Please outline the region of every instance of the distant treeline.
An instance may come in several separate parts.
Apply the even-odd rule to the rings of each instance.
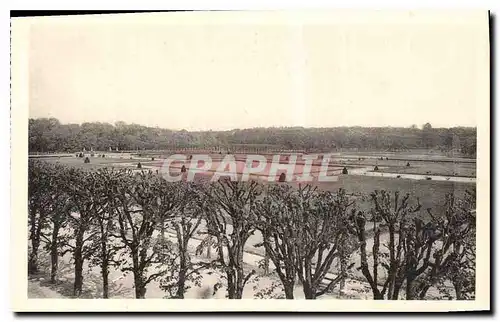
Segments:
[[[113,125],[108,123],[90,122],[79,124],[62,124],[55,118],[29,119],[29,152],[73,152],[83,149],[106,150],[110,149],[129,150],[144,149],[148,150],[182,148],[228,148],[248,146],[254,148],[277,147],[286,150],[305,150],[310,152],[343,150],[348,149],[395,151],[410,149],[436,149],[444,151],[458,151],[469,156],[476,156],[476,128],[465,127],[443,128],[434,128],[428,123],[420,129],[415,126],[409,128],[395,127],[345,127],[323,128],[284,127],[241,129],[225,131],[179,131],[117,122]]]

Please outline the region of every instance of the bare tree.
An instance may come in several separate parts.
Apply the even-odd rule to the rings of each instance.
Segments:
[[[306,299],[314,299],[328,292],[346,277],[346,272],[339,272],[325,287],[321,286],[335,259],[340,260],[340,255],[346,256],[351,254],[351,250],[341,252],[340,249],[349,247],[351,243],[346,243],[350,223],[349,218],[355,211],[352,204],[342,188],[335,194],[329,192],[311,193],[311,187],[307,185],[304,189],[299,188],[296,199],[292,205],[294,216],[297,220],[297,237],[299,241],[297,255],[296,268]],[[347,266],[346,270],[354,265]]]
[[[286,299],[294,299],[293,291],[296,277],[300,279],[306,299],[314,299],[332,290],[335,285],[344,279],[347,273],[348,266],[326,285],[323,283],[327,274],[330,270],[334,260],[346,259],[353,249],[348,250],[349,246],[349,229],[352,204],[347,198],[344,190],[339,190],[337,194],[325,192],[318,192],[310,186],[300,187],[296,190],[288,186],[275,186],[269,188],[266,196],[259,202],[258,211],[259,215],[258,226],[263,235],[263,240],[262,244],[268,253],[283,284]]]
[[[71,235],[66,237],[66,243],[67,251],[71,252],[74,260],[75,275],[73,295],[78,297],[82,294],[83,280],[83,268],[85,260],[90,259],[93,254],[96,245],[92,242],[97,232],[91,228],[95,219],[102,214],[105,208],[105,203],[103,194],[102,183],[94,172],[83,171],[72,168],[68,170],[67,190],[70,198],[71,204],[73,208],[68,217],[68,223],[72,231]]]
[[[430,223],[425,224],[423,220],[419,218],[413,218],[400,223],[400,234],[403,236],[402,241],[403,246],[402,250],[404,254],[404,260],[400,268],[396,278],[396,285],[400,285],[404,282],[406,285],[406,300],[413,300],[418,296],[415,285],[417,280],[430,268],[432,256],[436,255],[435,251],[439,237]],[[439,263],[434,263],[438,265]]]
[[[476,201],[475,191],[466,193],[463,199],[458,199],[452,193],[446,196],[444,213],[439,216],[432,213],[431,209],[426,209],[432,220],[427,225],[427,229],[424,233],[428,238],[437,239],[439,242],[435,244],[433,254],[428,262],[428,268],[420,279],[416,280],[412,288],[412,296],[420,299],[424,299],[430,287],[437,286],[445,280],[449,280],[453,285],[455,293],[455,298],[459,300],[475,298],[475,251],[476,229],[476,217],[475,213]]]
[[[51,265],[51,283],[56,283],[57,279],[59,256],[62,246],[61,241],[59,237],[60,231],[66,227],[70,213],[71,207],[70,197],[69,196],[64,189],[64,180],[67,180],[67,169],[60,167],[58,167],[56,175],[57,181],[53,186],[52,184],[53,189],[57,191],[57,198],[55,198],[55,205],[54,210],[48,218],[49,224],[52,227],[50,237],[43,237],[46,239],[47,245],[50,251]]]
[[[109,272],[111,267],[119,266],[119,262],[116,258],[120,248],[117,244],[117,239],[114,235],[118,228],[118,217],[116,207],[116,199],[117,187],[127,180],[123,177],[127,175],[127,172],[104,168],[96,171],[96,179],[100,181],[100,189],[99,194],[101,197],[102,207],[102,211],[96,213],[94,222],[92,229],[96,232],[93,235],[94,251],[91,262],[91,264],[101,267],[102,285],[102,294],[103,298],[109,298]]]
[[[62,245],[59,236],[60,231],[66,226],[69,215],[69,210],[70,208],[66,206],[58,211],[53,213],[49,218],[52,228],[51,234],[47,244],[50,249],[51,267],[51,283],[56,283],[57,279],[59,259],[59,253],[60,255]]]
[[[243,267],[243,255],[245,243],[255,230],[255,201],[262,191],[256,182],[247,182],[223,180],[215,183],[209,186],[210,190],[205,190],[205,194],[207,201],[205,204],[205,210],[207,225],[207,233],[215,237],[217,241],[216,245],[218,257],[213,263],[225,272],[225,277],[227,281],[227,294],[230,299],[242,299],[244,286],[255,272],[245,273]]]
[[[289,206],[293,197],[293,189],[288,185],[271,185],[266,191],[264,198],[257,203],[257,212],[258,214],[257,225],[262,235],[263,239],[262,243],[255,245],[264,247],[266,253],[274,264],[276,271],[283,285],[286,299],[293,299],[294,295],[293,291],[297,276],[295,263],[296,249],[297,240],[295,222],[291,221],[292,217]]]
[[[55,165],[30,160],[29,165],[29,183],[28,187],[29,193],[29,215],[31,250],[29,257],[29,273],[34,273],[38,271],[38,252],[42,239],[46,244],[46,248],[50,251],[51,263],[51,282],[55,284],[58,266],[59,238],[59,231],[64,224],[67,218],[67,213],[69,208],[68,197],[62,184],[66,178],[65,168]],[[46,231],[51,228],[50,234]]]
[[[33,274],[38,272],[38,254],[43,231],[47,223],[47,218],[50,213],[51,202],[50,198],[52,194],[51,189],[54,179],[51,175],[50,166],[47,164],[36,161],[30,160],[28,166],[28,211],[29,215],[28,220],[28,224],[30,228],[29,240],[31,241],[31,248],[28,260],[28,273]]]
[[[150,172],[142,172],[129,180],[122,181],[117,190],[115,208],[118,214],[119,236],[124,246],[129,252],[132,258],[132,265],[122,267],[122,271],[132,271],[134,275],[134,282],[136,298],[145,298],[147,284],[163,275],[167,269],[161,267],[166,258],[172,256],[173,247],[171,242],[163,237],[155,238],[153,234],[158,226],[173,213],[177,212],[181,204],[177,198],[179,191],[175,189],[165,189],[158,195],[158,180],[164,180]],[[157,266],[158,270],[154,273],[148,275],[148,269],[153,266]]]
[[[161,283],[161,287],[170,294],[170,297],[183,299],[186,291],[191,286],[187,285],[192,282],[199,285],[201,281],[200,269],[208,266],[203,263],[193,263],[189,251],[189,243],[198,229],[202,221],[202,217],[203,208],[200,203],[199,192],[194,185],[186,183],[173,184],[162,180],[162,189],[174,190],[180,193],[178,210],[172,215],[167,224],[175,233],[177,256],[170,261],[169,270],[162,278]]]
[[[353,217],[355,225],[354,233],[359,241],[360,262],[360,269],[372,289],[374,299],[397,299],[404,280],[405,272],[402,268],[405,264],[403,241],[405,235],[400,233],[401,223],[404,223],[407,216],[420,210],[421,206],[417,198],[417,204],[410,206],[409,201],[409,193],[401,198],[399,192],[394,192],[394,198],[391,198],[391,194],[385,191],[376,191],[370,195],[373,203],[373,210],[370,212],[371,218],[366,218],[365,213],[359,212]],[[371,261],[369,263],[367,248],[367,243],[370,239],[366,226],[369,221],[373,225]],[[388,245],[382,245],[385,249],[381,249],[381,233],[387,233],[389,240]],[[385,274],[380,274],[380,269],[382,269]]]

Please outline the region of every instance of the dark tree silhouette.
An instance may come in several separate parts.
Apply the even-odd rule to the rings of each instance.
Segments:
[[[72,231],[70,235],[66,237],[66,241],[65,245],[68,251],[72,254],[74,261],[75,278],[74,281],[73,295],[78,297],[82,294],[83,280],[83,270],[84,262],[90,258],[95,250],[95,244],[91,242],[95,235],[95,231],[90,230],[92,225],[97,216],[101,215],[104,210],[104,204],[102,190],[102,183],[94,172],[78,170],[71,167],[68,171],[67,189],[72,209],[71,213],[68,217],[68,223]],[[69,240],[74,240],[74,243]]]
[[[293,289],[297,276],[301,282],[306,299],[314,299],[328,292],[346,277],[347,267],[335,278],[323,286],[324,279],[331,267],[334,260],[346,260],[354,248],[351,246],[349,231],[352,204],[348,200],[343,189],[336,194],[318,192],[310,186],[301,187],[297,190],[287,186],[271,186],[262,200],[258,202],[257,210],[259,215],[257,225],[263,236],[263,243],[258,245],[264,247],[274,265],[285,290],[285,298],[294,299]]]
[[[134,275],[134,282],[136,298],[144,298],[146,293],[146,286],[152,281],[164,275],[168,268],[158,266],[157,272],[147,276],[147,269],[153,265],[160,265],[174,256],[174,245],[168,239],[161,237],[155,239],[153,235],[155,229],[163,227],[165,220],[180,208],[182,199],[178,198],[180,190],[171,188],[162,190],[162,194],[158,194],[158,185],[164,183],[164,179],[155,175],[150,171],[141,173],[128,180],[122,180],[117,190],[117,200],[116,209],[118,213],[119,236],[124,246],[128,251],[132,259],[132,265],[122,267],[122,271],[131,271]]]
[[[412,206],[409,203],[410,196],[407,194],[401,198],[399,192],[394,192],[394,199],[387,191],[376,191],[370,195],[374,206],[370,212],[371,218],[367,218],[364,212],[360,212],[354,217],[355,229],[353,232],[356,235],[359,242],[359,249],[361,260],[360,270],[365,277],[371,288],[373,293],[374,299],[379,300],[384,298],[393,300],[397,299],[404,280],[400,278],[404,273],[404,242],[404,238],[405,234],[400,232],[407,217],[420,210],[421,206],[417,198],[417,204]],[[370,238],[366,230],[366,226],[369,221],[373,228],[373,235],[372,260],[370,264],[368,260],[367,245],[368,238]],[[388,233],[389,240],[388,245],[381,245],[381,237],[382,229]],[[385,281],[380,281],[379,269],[385,269]],[[380,248],[383,246],[386,250]]]
[[[218,257],[213,264],[224,272],[227,284],[227,294],[230,299],[241,299],[244,287],[247,282],[255,272],[245,273],[243,266],[243,254],[246,241],[255,230],[255,203],[257,198],[261,192],[259,185],[254,181],[248,182],[221,180],[210,185],[209,190],[205,190],[205,195],[207,201],[204,205],[206,209],[207,233],[213,236],[217,241],[217,249]]]
[[[33,274],[38,272],[38,253],[42,238],[48,240],[44,233],[44,229],[48,228],[48,222],[52,214],[61,212],[60,208],[64,190],[60,188],[58,177],[60,171],[59,167],[42,162],[30,160],[28,164],[28,223],[30,228],[29,239],[31,242],[31,247],[28,258],[28,273]]]

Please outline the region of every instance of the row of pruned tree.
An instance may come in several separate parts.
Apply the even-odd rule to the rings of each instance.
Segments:
[[[144,298],[146,291],[146,286],[152,281],[173,272],[179,275],[176,284],[164,282],[165,289],[181,298],[185,290],[186,276],[197,271],[189,262],[188,244],[203,217],[195,216],[197,212],[189,207],[197,203],[198,198],[189,185],[172,184],[149,172],[134,175],[129,171],[119,171],[103,169],[94,172],[37,162],[29,162],[29,221],[31,246],[28,264],[29,273],[33,274],[38,271],[38,254],[42,240],[50,251],[51,265],[51,282],[56,283],[59,257],[70,252],[74,268],[75,277],[73,293],[75,297],[82,294],[84,262],[101,268],[104,298],[109,297],[109,272],[111,267],[117,267],[125,273],[132,272],[134,278],[135,294],[137,298]],[[165,235],[167,228],[176,232],[172,239]]]
[[[474,296],[475,276],[475,195],[469,194],[459,200],[450,195],[446,201],[445,214],[435,214],[430,210],[422,211],[418,201],[412,204],[409,195],[376,191],[371,195],[373,207],[361,212],[342,189],[335,193],[319,191],[310,186],[295,188],[285,184],[263,185],[256,182],[238,182],[223,180],[213,183],[172,183],[149,171],[136,172],[103,168],[93,172],[29,160],[29,232],[30,248],[28,265],[29,275],[39,271],[39,251],[43,246],[50,252],[51,282],[56,284],[60,256],[70,256],[74,271],[73,296],[82,296],[85,266],[99,267],[102,275],[102,297],[109,298],[109,272],[113,268],[133,275],[136,298],[145,298],[148,283],[157,280],[169,298],[184,298],[186,291],[194,285],[201,286],[203,270],[218,271],[224,280],[214,285],[214,292],[225,284],[229,299],[242,299],[245,286],[253,278],[258,278],[256,269],[249,269],[242,258],[249,246],[264,248],[264,272],[269,272],[270,264],[281,281],[285,298],[293,300],[295,287],[301,285],[305,298],[313,299],[331,291],[335,286],[343,287],[347,278],[361,278],[370,286],[374,299],[397,299],[404,294],[406,299],[424,299],[432,286],[457,299],[467,299]],[[207,260],[193,254],[199,254],[203,248],[215,250],[215,258]],[[250,245],[251,235],[260,236],[256,245]],[[193,239],[202,240],[195,253]]]

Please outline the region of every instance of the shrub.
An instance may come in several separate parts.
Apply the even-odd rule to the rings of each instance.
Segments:
[[[85,163],[90,163],[90,161],[89,157],[85,157],[84,162]]]
[[[91,157],[94,157],[94,153],[91,153]]]
[[[142,164],[139,162],[137,165],[138,170],[139,169],[142,169]]]
[[[378,171],[379,169],[377,165],[374,167],[374,171]]]
[[[280,174],[279,178],[279,182],[285,182],[286,180],[286,175],[284,172]]]
[[[102,154],[102,158],[105,158],[105,154]]]
[[[342,171],[342,174],[348,174],[348,171],[346,167],[344,167]]]
[[[84,155],[81,151],[79,154],[80,159],[81,158],[85,157],[84,156]]]
[[[153,157],[152,156],[151,161],[154,161],[156,159]]]
[[[181,173],[185,173],[186,172],[186,168],[185,165],[182,165],[181,169]]]
[[[410,167],[410,163],[408,161],[406,165],[408,167]]]

